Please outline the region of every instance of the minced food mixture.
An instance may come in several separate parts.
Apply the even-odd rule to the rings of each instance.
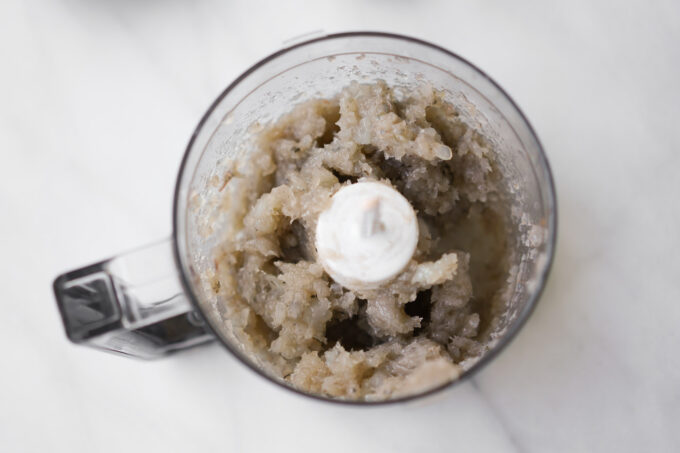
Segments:
[[[317,99],[295,106],[290,113],[259,130],[255,149],[232,166],[223,179],[221,208],[227,212],[224,239],[214,253],[214,274],[209,277],[223,325],[238,339],[241,348],[269,373],[304,391],[335,398],[376,401],[418,393],[451,381],[488,349],[489,335],[505,302],[512,236],[502,177],[495,164],[496,153],[480,134],[462,121],[454,106],[443,101],[442,95],[427,85],[406,94],[381,82],[373,84],[352,83],[333,99]],[[404,271],[376,290],[352,291],[333,281],[317,261],[314,233],[318,216],[327,206],[332,195],[344,185],[366,180],[378,180],[391,185],[408,199],[417,213],[420,235],[415,255]]]

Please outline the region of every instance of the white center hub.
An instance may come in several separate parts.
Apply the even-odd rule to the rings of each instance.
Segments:
[[[316,245],[320,262],[331,277],[344,286],[351,289],[367,289],[374,288],[394,277],[406,267],[413,255],[418,241],[418,224],[416,215],[408,200],[397,191],[386,184],[378,182],[359,182],[342,188],[333,196],[330,207],[319,216],[316,232]]]

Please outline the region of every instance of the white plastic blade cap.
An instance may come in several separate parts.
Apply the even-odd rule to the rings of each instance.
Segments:
[[[316,245],[320,262],[328,274],[337,282],[350,289],[368,289],[375,288],[399,274],[411,260],[418,241],[418,224],[416,215],[409,201],[396,190],[386,184],[368,181],[357,183],[343,187],[333,196],[330,207],[319,216],[316,232]]]

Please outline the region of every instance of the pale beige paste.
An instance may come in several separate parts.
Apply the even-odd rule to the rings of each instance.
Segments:
[[[247,352],[269,373],[304,391],[343,399],[382,400],[421,392],[457,378],[463,370],[460,362],[483,355],[498,314],[503,308],[512,236],[502,189],[503,179],[495,164],[496,154],[483,137],[460,120],[455,107],[442,101],[440,93],[427,86],[401,99],[384,83],[365,85],[353,83],[334,98],[305,102],[259,133],[256,148],[225,174],[221,208],[228,213],[225,237],[215,252],[215,273],[210,278],[225,329],[229,329]],[[316,220],[340,186],[362,180],[380,180],[394,187],[408,199],[418,214],[420,236],[414,257],[403,272],[377,290],[351,291],[332,280],[317,261],[314,236]]]

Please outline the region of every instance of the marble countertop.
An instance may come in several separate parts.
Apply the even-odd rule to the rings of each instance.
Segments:
[[[551,4],[528,0],[512,2],[346,0],[309,2],[225,1],[6,0],[0,3],[0,252],[0,303],[2,308],[0,394],[0,452],[224,451],[425,452],[431,451],[508,452],[680,451],[680,169],[678,122],[680,115],[680,3],[671,0],[650,2],[576,0]],[[72,345],[64,336],[51,291],[51,280],[61,272],[170,235],[171,194],[179,161],[198,118],[224,86],[254,62],[281,47],[286,39],[318,29],[333,31],[372,29],[410,34],[450,48],[479,65],[510,92],[539,132],[554,170],[559,198],[560,233],[554,270],[537,310],[514,342],[477,376],[430,401],[368,409],[324,404],[287,393],[261,379],[214,344],[155,362],[131,360]]]

